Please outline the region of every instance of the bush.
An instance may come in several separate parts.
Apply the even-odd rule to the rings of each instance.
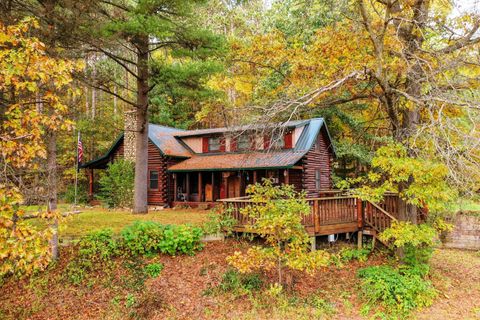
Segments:
[[[392,249],[399,249],[403,250],[403,257],[402,259],[408,272],[416,272],[421,276],[427,276],[429,269],[428,263],[433,253],[433,249],[437,235],[437,231],[432,227],[426,224],[416,225],[406,222],[397,222],[380,234],[380,239],[388,243]]]
[[[263,283],[258,274],[240,274],[237,270],[230,269],[222,275],[222,280],[219,286],[220,290],[227,292],[231,292],[239,294],[246,293],[251,291],[258,290],[262,287]]]
[[[144,269],[145,275],[146,273],[149,277],[154,278],[159,276],[164,267],[164,265],[160,263],[151,263],[147,265],[146,265]]]
[[[101,229],[103,230],[94,231],[81,238],[79,242],[78,254],[75,259],[68,264],[66,270],[66,275],[72,284],[78,285],[82,282],[89,272],[95,268],[93,267],[103,267],[111,262],[111,259],[120,254],[120,250],[118,242],[114,238],[112,229]]]
[[[262,184],[249,185],[246,192],[251,198],[251,204],[240,210],[242,214],[254,220],[251,224],[246,227],[247,232],[258,234],[265,239],[265,246],[255,246],[250,248],[245,252],[237,251],[226,259],[228,263],[242,273],[248,273],[258,270],[269,270],[277,267],[278,283],[283,285],[283,270],[287,268],[306,272],[311,274],[321,267],[328,265],[330,255],[324,250],[313,251],[309,250],[311,241],[302,222],[304,215],[310,212],[310,208],[305,198],[305,192],[297,193],[292,185],[274,186],[272,180],[264,179]]]
[[[233,209],[229,208],[226,209],[222,206],[218,206],[210,211],[208,215],[208,221],[204,223],[202,227],[205,234],[216,234],[222,232],[228,235],[231,235],[233,231],[233,228],[237,222],[231,215]]]
[[[184,225],[172,226],[168,225],[166,228],[164,234],[164,240],[160,244],[160,252],[169,254],[174,256],[177,252],[179,253],[192,255],[203,247],[203,243],[201,241],[201,237],[203,236],[203,232],[201,228]]]
[[[107,262],[120,253],[119,248],[118,242],[114,239],[113,235],[113,231],[110,229],[101,229],[103,230],[94,231],[87,234],[86,236],[82,237],[79,243],[79,256],[81,259],[88,260],[92,262]]]
[[[142,281],[140,276],[147,275],[154,277],[158,276],[163,269],[163,265],[158,263],[153,263],[143,268],[143,262],[139,261],[138,256],[159,253],[166,253],[172,255],[180,253],[187,254],[192,254],[201,249],[203,245],[200,240],[203,234],[201,228],[184,225],[174,226],[164,225],[154,222],[142,221],[138,221],[131,225],[126,227],[122,230],[120,239],[116,240],[111,229],[104,229],[92,232],[87,235],[80,240],[78,253],[74,260],[67,265],[67,276],[70,281],[75,284],[80,284],[89,272],[97,268],[112,267],[111,263],[112,259],[123,254],[132,257],[136,257],[130,261],[135,262],[130,269],[138,271],[137,280]],[[142,265],[137,267],[138,261]]]
[[[159,251],[159,243],[163,241],[164,237],[164,232],[165,226],[155,222],[147,221],[138,221],[133,224],[124,228],[121,232],[122,241],[122,245],[125,252],[135,256],[138,255],[144,255],[154,253]]]
[[[361,286],[362,296],[367,300],[365,305],[369,308],[378,304],[384,306],[387,313],[402,315],[406,315],[414,309],[431,305],[436,294],[436,292],[431,283],[417,274],[409,273],[404,273],[389,266],[375,266],[358,270],[358,275],[362,280]]]
[[[109,164],[104,176],[101,177],[99,181],[100,187],[99,198],[105,202],[110,207],[132,207],[134,184],[134,165],[132,162],[121,159]]]
[[[80,204],[87,204],[88,202],[88,198],[87,185],[84,183],[78,183],[77,196],[77,203]],[[75,201],[75,186],[73,185],[68,185],[66,189],[61,198],[66,202],[68,203],[72,203],[72,205]]]
[[[365,246],[361,249],[353,248],[342,248],[339,253],[340,257],[343,262],[348,262],[353,260],[357,260],[360,262],[366,262],[368,259],[368,257],[371,252],[371,247],[367,246]]]
[[[153,254],[159,252],[174,255],[178,253],[188,254],[192,254],[201,249],[203,245],[200,240],[203,235],[201,228],[184,225],[173,226],[171,225],[164,225],[154,222],[149,222],[137,221],[132,225],[125,228],[121,233],[123,246],[126,252],[132,255],[144,255]]]

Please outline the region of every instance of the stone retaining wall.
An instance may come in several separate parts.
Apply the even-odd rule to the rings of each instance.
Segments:
[[[448,234],[444,243],[444,246],[448,248],[467,249],[476,250],[480,250],[480,213],[459,213],[452,222],[454,225],[454,230]]]

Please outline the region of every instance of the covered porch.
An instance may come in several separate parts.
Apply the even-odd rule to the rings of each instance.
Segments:
[[[265,169],[236,170],[226,171],[215,170],[205,171],[173,172],[173,206],[183,204],[187,204],[191,206],[195,206],[201,203],[209,203],[213,205],[216,201],[221,199],[243,197],[246,195],[246,189],[248,185],[261,182],[263,178],[272,178],[275,184],[293,184],[296,188],[301,189],[301,167],[297,168]]]

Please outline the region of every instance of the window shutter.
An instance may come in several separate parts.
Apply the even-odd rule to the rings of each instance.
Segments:
[[[291,149],[293,145],[293,140],[292,142],[293,135],[291,130],[290,132],[286,133],[284,137],[284,148],[287,149]]]
[[[220,152],[225,152],[226,148],[226,141],[224,137],[220,139]]]
[[[208,153],[209,149],[209,142],[208,137],[202,137],[202,152],[204,153]]]
[[[268,149],[270,146],[270,137],[266,136],[264,136],[264,149]]]
[[[236,151],[237,151],[237,138],[232,137],[231,139],[230,146],[230,150],[231,152]]]

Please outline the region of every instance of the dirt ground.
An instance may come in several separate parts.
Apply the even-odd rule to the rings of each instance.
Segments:
[[[194,256],[157,256],[149,259],[165,264],[160,277],[148,279],[140,290],[135,285],[135,277],[128,276],[123,262],[117,260],[112,271],[101,271],[93,275],[83,285],[75,286],[65,280],[67,263],[71,254],[71,248],[64,252],[60,262],[50,270],[29,280],[7,282],[0,290],[0,319],[207,319],[360,319],[361,302],[358,296],[358,280],[355,275],[358,269],[366,266],[384,263],[387,257],[374,253],[366,263],[352,262],[342,267],[328,267],[311,276],[298,273],[293,274],[295,293],[288,299],[297,301],[313,296],[321,297],[322,314],[313,314],[307,309],[288,307],[289,301],[277,301],[275,306],[269,305],[269,300],[262,294],[212,294],[212,288],[217,287],[228,267],[225,258],[236,250],[245,250],[249,245],[244,242],[231,239],[224,242],[208,242],[204,249]],[[440,293],[435,303],[429,308],[416,313],[411,317],[421,319],[480,319],[480,253],[441,249],[436,251],[432,261],[432,280]],[[273,281],[274,274],[263,274],[264,282]]]

